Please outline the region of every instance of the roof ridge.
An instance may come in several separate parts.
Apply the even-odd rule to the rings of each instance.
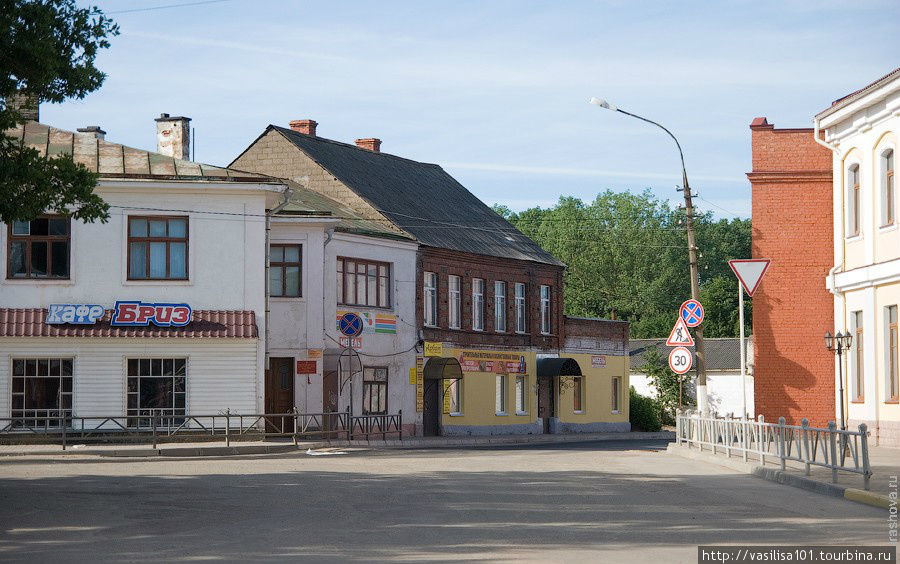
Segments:
[[[312,140],[338,145],[366,152],[367,154],[380,155],[409,162],[421,165],[430,166],[438,168],[442,168],[439,164],[420,161],[381,151],[373,151],[359,147],[357,145],[315,135],[309,135],[276,125],[270,123],[269,127],[277,129],[285,133],[293,135],[301,135]]]

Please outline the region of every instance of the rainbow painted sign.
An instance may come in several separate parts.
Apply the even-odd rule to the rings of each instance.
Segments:
[[[388,314],[360,312],[353,312],[346,310],[338,310],[336,316],[336,328],[340,331],[340,321],[346,313],[355,313],[363,320],[363,328],[362,335],[371,334],[396,334],[397,320],[397,316]]]

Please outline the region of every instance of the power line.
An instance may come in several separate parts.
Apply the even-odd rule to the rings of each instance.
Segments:
[[[121,10],[106,12],[107,15],[122,14],[151,11],[176,8],[187,7],[210,4],[228,2],[233,0],[203,0],[201,1],[189,2],[177,4],[173,4]]]

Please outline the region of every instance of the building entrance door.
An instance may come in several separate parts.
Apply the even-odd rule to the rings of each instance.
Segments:
[[[424,386],[423,427],[423,436],[435,436],[439,435],[439,420],[441,413],[440,390],[443,380],[426,380]]]
[[[266,371],[265,402],[265,414],[286,414],[294,411],[294,383],[293,358],[270,358],[270,368]],[[267,432],[293,432],[293,422],[292,417],[267,417],[266,422]]]
[[[550,419],[555,416],[554,386],[555,378],[547,377],[538,378],[539,385],[538,392],[538,417],[542,419],[543,425],[543,432],[548,435],[551,432],[550,427]]]

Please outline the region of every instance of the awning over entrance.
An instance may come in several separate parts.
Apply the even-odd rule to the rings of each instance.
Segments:
[[[454,358],[433,357],[428,359],[424,367],[423,376],[425,380],[444,380],[448,379],[453,380],[463,378],[462,370],[458,360]]]
[[[578,363],[575,359],[563,357],[557,358],[541,358],[537,360],[537,378],[547,378],[559,376],[582,376],[582,372]]]

